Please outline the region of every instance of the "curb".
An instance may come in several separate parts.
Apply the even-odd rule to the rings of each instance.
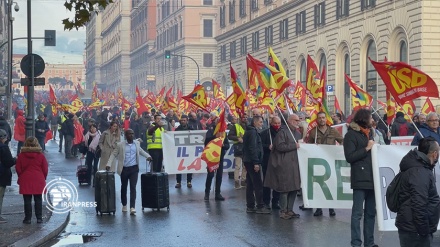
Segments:
[[[39,246],[58,236],[65,228],[70,220],[70,213],[68,211],[67,216],[63,214],[56,214],[52,213],[52,215],[50,219],[41,230],[8,246],[10,247],[30,247]]]

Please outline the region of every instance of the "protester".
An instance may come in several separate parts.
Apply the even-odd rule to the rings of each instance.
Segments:
[[[97,128],[96,123],[95,125],[94,123],[90,125],[89,130],[84,137],[85,146],[87,150],[85,154],[83,152],[82,159],[86,155],[85,165],[87,166],[87,178],[88,184],[91,184],[91,179],[92,175],[94,176],[98,170],[98,166],[99,158],[96,152],[98,148],[99,144],[100,137],[101,135]]]
[[[73,120],[74,116],[75,115],[70,113],[68,116],[68,119],[63,122],[62,127],[61,129],[63,134],[65,143],[64,142],[65,148],[65,157],[66,159],[75,158],[72,154],[73,140],[75,136],[75,129]]]
[[[10,126],[5,117],[4,113],[1,110],[0,113],[0,129],[3,129],[7,134],[7,139],[5,143],[7,146],[11,140],[12,136],[12,130]]]
[[[37,223],[43,223],[42,212],[42,196],[46,184],[46,180],[48,172],[48,163],[36,138],[34,137],[28,137],[25,142],[20,153],[17,158],[16,165],[16,170],[18,175],[19,193],[23,195],[25,217],[23,221],[24,224],[30,224],[32,215],[32,197],[34,198],[35,208],[35,215],[37,219]]]
[[[79,118],[75,115],[73,119],[74,127],[74,138],[72,144],[72,155],[75,157],[79,156],[78,155],[78,148],[80,144],[84,142],[84,136],[83,134],[84,130],[82,124],[79,120]]]
[[[186,131],[193,130],[188,124],[188,116],[184,115],[182,115],[180,120],[180,124],[176,129],[176,131]],[[176,174],[176,182],[175,188],[181,188],[181,186],[182,174]],[[192,178],[193,174],[191,173],[187,173],[187,186],[188,188],[192,188]]]
[[[119,126],[116,122],[111,122],[108,129],[103,132],[100,137],[99,142],[99,147],[101,150],[101,154],[99,166],[99,170],[104,170],[109,162],[108,163],[111,153],[112,155],[113,150],[117,147],[117,143],[121,141]],[[114,161],[112,164],[111,162],[111,168],[110,170],[114,172],[116,171],[116,165]]]
[[[372,130],[373,132],[373,140],[374,140],[376,144],[382,145],[386,145],[385,140],[385,134],[382,129],[380,129],[376,126],[378,126],[379,117],[375,115],[373,115],[373,119],[371,132]]]
[[[189,117],[188,124],[193,130],[202,130],[202,126],[201,125],[197,119],[197,115],[193,112],[191,112],[188,117]]]
[[[36,137],[43,152],[45,151],[45,145],[46,133],[50,130],[48,125],[44,118],[43,114],[40,114],[35,122],[35,137]]]
[[[11,152],[8,145],[6,143],[8,139],[8,135],[7,132],[0,128],[0,224],[8,222],[1,216],[3,200],[7,185],[11,187],[12,177],[11,167],[15,165],[15,160],[12,156]]]
[[[336,113],[332,116],[333,124],[333,125],[337,125],[339,124],[346,123],[343,121],[342,114],[338,112]]]
[[[228,139],[233,141],[234,159],[235,164],[234,177],[235,185],[235,189],[239,189],[242,187],[246,186],[246,169],[244,165],[242,160],[243,156],[243,135],[244,137],[247,121],[247,115],[243,114],[239,122],[237,122],[238,120],[234,115],[232,118],[232,124],[229,128]]]
[[[404,118],[404,114],[401,112],[397,112],[396,114],[396,118],[394,121],[394,122],[391,127],[391,135],[394,136],[412,136],[416,133],[414,133],[410,123]]]
[[[375,142],[374,142],[371,130],[373,119],[371,113],[368,109],[359,109],[353,117],[349,127],[350,127],[344,138],[343,144],[346,161],[351,165],[351,187],[353,190],[353,202],[351,218],[351,246],[362,246],[360,222],[364,214],[364,221],[363,227],[364,235],[364,246],[378,246],[374,244],[374,231],[376,211],[372,165],[371,150]]]
[[[154,118],[154,124],[153,122],[147,132],[147,149],[150,155],[152,156],[153,164],[152,168],[153,172],[161,172],[163,164],[162,163],[163,159],[162,144],[162,135],[165,131],[164,127],[165,123],[162,119],[161,115],[155,115]]]
[[[130,121],[129,128],[133,130],[134,132],[134,138],[137,139],[141,138],[140,127],[139,115],[135,114],[132,114]]]
[[[440,142],[440,136],[439,119],[438,114],[434,112],[432,112],[427,115],[426,120],[427,118],[426,123],[421,125],[419,129],[420,133],[417,133],[413,139],[411,143],[412,146],[417,146],[419,143],[420,139],[428,137],[433,137],[439,144]],[[421,137],[420,132],[423,135]]]
[[[64,111],[64,114],[61,114],[57,119],[59,135],[60,139],[59,144],[59,152],[62,152],[63,143],[64,139],[64,136],[62,128],[63,123],[68,119],[69,112],[68,111]]]
[[[400,165],[400,170],[402,173],[398,198],[400,205],[398,210],[395,224],[398,229],[400,244],[403,247],[420,247],[424,246],[428,247],[432,245],[433,235],[437,230],[439,219],[440,198],[436,188],[436,178],[433,169],[438,161],[440,149],[438,144],[435,139],[430,137],[420,139],[418,148],[410,151],[402,159]]]
[[[24,143],[25,139],[25,122],[26,120],[23,115],[24,114],[22,110],[17,110],[16,113],[17,113],[17,117],[15,121],[14,130],[14,138],[17,142],[18,140],[17,149],[17,157],[20,152],[21,148]]]
[[[56,122],[58,122],[57,117],[52,114],[50,114],[50,125],[53,139],[55,142],[58,127],[58,123]]]

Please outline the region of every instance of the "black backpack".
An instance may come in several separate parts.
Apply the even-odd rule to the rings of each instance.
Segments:
[[[401,179],[403,172],[399,172],[393,179],[387,188],[386,193],[386,198],[387,206],[389,210],[396,213],[399,209],[400,207],[400,203],[398,198],[400,193],[401,187]]]

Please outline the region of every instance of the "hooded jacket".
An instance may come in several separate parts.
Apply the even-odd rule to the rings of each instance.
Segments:
[[[9,186],[11,185],[12,175],[11,169],[10,169],[15,163],[15,159],[13,158],[9,148],[7,145],[0,142],[0,186],[4,187]]]
[[[366,148],[368,144],[368,141],[373,139],[371,131],[369,136],[367,136],[361,131],[361,127],[355,122],[351,122],[349,126],[350,127],[344,138],[343,144],[344,150],[344,154],[347,162],[350,163],[351,169],[351,189],[374,189],[373,176],[372,165],[371,150],[367,152]]]
[[[414,149],[404,156],[400,164],[400,169],[403,173],[401,179],[401,186],[400,193],[398,198],[401,205],[398,212],[395,224],[398,229],[409,232],[417,233],[420,235],[425,235],[436,232],[439,221],[439,215],[440,199],[436,187],[434,175],[432,171],[433,167],[428,158],[425,154]]]
[[[35,194],[33,195],[43,194],[44,187],[46,186],[46,180],[48,172],[48,164],[46,159],[44,155],[41,151],[41,147],[22,147],[20,153],[17,158],[16,165],[16,170],[18,175],[19,193],[28,195],[29,194]]]
[[[424,137],[433,137],[440,145],[440,126],[438,129],[437,127],[437,132],[433,131],[427,124],[422,124],[419,129],[423,136]],[[411,143],[412,146],[418,146],[420,139],[422,139],[422,138],[418,132],[413,139]]]
[[[264,154],[262,142],[260,135],[257,130],[253,125],[248,125],[246,128],[245,133],[243,137],[243,162],[248,163],[252,163],[252,165],[256,165],[257,164],[261,165],[263,161],[263,152]]]
[[[403,124],[407,125],[408,133],[407,131],[407,136],[411,136],[414,135],[414,130],[413,132],[412,124],[408,123],[408,121],[402,116],[398,117],[397,117],[391,127],[391,135],[394,136],[400,136],[399,132],[400,128],[401,125]]]
[[[14,130],[14,139],[18,141],[23,142],[25,141],[25,122],[26,120],[23,115],[24,114],[22,110],[18,110],[17,113],[17,117],[15,121]]]

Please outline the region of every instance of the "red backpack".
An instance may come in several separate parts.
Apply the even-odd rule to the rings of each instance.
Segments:
[[[399,132],[398,130],[399,136],[407,136],[408,134],[408,125],[406,122],[404,123],[399,124]]]

